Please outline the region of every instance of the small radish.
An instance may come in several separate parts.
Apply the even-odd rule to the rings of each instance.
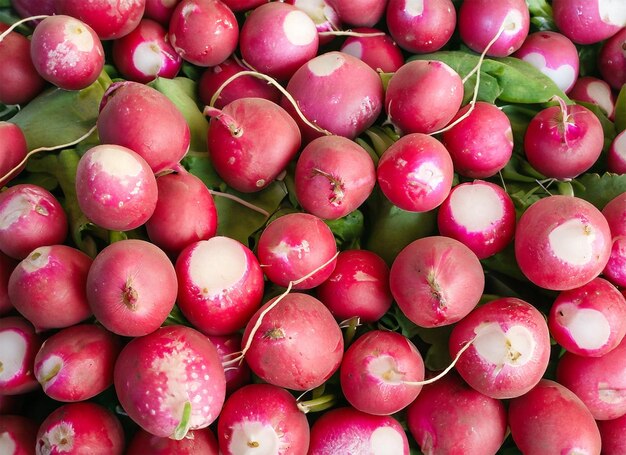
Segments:
[[[607,157],[607,168],[609,172],[612,172],[622,174],[626,173],[626,129],[617,135],[613,140],[610,146]]]
[[[598,67],[604,80],[610,84],[613,89],[620,90],[626,82],[626,14],[625,12],[624,27],[603,44],[598,57]]]
[[[122,350],[115,365],[114,382],[119,401],[132,420],[145,430],[156,436],[172,438],[178,440],[183,439],[189,431],[208,427],[218,416],[224,402],[225,394],[225,381],[224,372],[216,349],[212,343],[198,331],[188,327],[176,325],[160,328],[148,335],[132,339]]]
[[[181,440],[177,440],[155,436],[142,429],[138,430],[131,439],[126,450],[125,455],[144,455],[148,453],[152,455],[219,455],[219,449],[217,440],[211,429],[206,428],[201,430],[195,430],[189,431],[186,437]]]
[[[145,0],[145,5],[144,18],[150,19],[155,21],[166,27],[167,27],[175,9],[180,0]]]
[[[569,98],[573,100],[585,102],[597,105],[610,119],[614,119],[615,103],[615,97],[610,86],[606,81],[591,76],[579,77],[568,94]]]
[[[626,452],[626,413],[624,416],[610,420],[597,421],[598,427],[601,435],[602,445],[602,453],[608,455],[620,455]]]
[[[174,267],[164,252],[151,243],[137,239],[126,239],[111,244],[98,253],[89,270],[86,283],[89,306],[100,323],[110,331],[119,335],[138,337],[152,332],[163,324],[174,305],[177,294],[177,279]]]
[[[38,429],[38,425],[35,421],[21,415],[11,415],[3,414],[0,423],[0,453],[11,455],[30,455],[34,453],[35,443]]]
[[[402,52],[390,36],[385,34],[380,30],[367,27],[361,27],[353,30],[360,35],[354,36],[349,36],[341,46],[340,51],[354,56],[362,60],[374,70],[387,73],[392,73],[398,70],[405,62]]]
[[[0,316],[4,316],[11,312],[14,308],[10,300],[8,293],[8,283],[11,274],[18,262],[15,260],[0,252]]]
[[[251,373],[250,369],[245,361],[239,362],[233,365],[230,361],[236,354],[241,352],[241,347],[242,335],[238,332],[233,334],[221,336],[209,336],[210,341],[215,345],[223,365],[226,379],[226,395],[228,396],[238,389],[251,382]]]
[[[57,401],[68,402],[84,401],[97,395],[113,384],[113,370],[116,359],[122,347],[121,340],[110,332],[98,325],[82,324],[66,328],[54,334],[43,343],[34,361],[34,374],[46,394]]]
[[[137,27],[144,13],[146,0],[92,0],[86,3],[81,0],[55,0],[56,14],[63,14],[74,17],[88,24],[96,33],[101,40],[106,40],[117,39],[127,35]]]
[[[31,323],[20,316],[0,317],[0,343],[3,347],[0,353],[0,395],[19,395],[37,389],[39,385],[33,371],[33,367],[36,355],[42,344],[42,340]]]
[[[326,0],[287,0],[286,2],[293,5],[307,14],[313,21],[317,29],[318,33],[331,32],[341,29],[341,22],[337,13],[329,4]],[[327,44],[333,39],[333,34],[329,35],[318,35],[320,45]]]
[[[553,0],[552,7],[554,20],[559,30],[574,42],[578,44],[593,44],[609,38],[626,25],[626,12],[621,1],[617,0]]]
[[[387,0],[327,0],[328,3],[337,13],[341,22],[356,27],[372,27],[380,21],[384,15]]]
[[[288,455],[306,454],[309,445],[310,431],[305,414],[299,409],[295,398],[286,390],[270,384],[251,384],[237,390],[227,399],[221,412],[217,428],[217,434],[222,455],[243,455],[256,452],[265,454]]]

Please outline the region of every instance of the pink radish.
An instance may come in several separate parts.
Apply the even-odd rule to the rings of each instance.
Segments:
[[[13,123],[0,121],[0,176],[7,176],[0,179],[0,185],[4,186],[20,172],[24,169],[25,165],[20,165],[16,171],[10,172],[15,168],[24,160],[28,152],[26,139],[20,127]],[[2,96],[0,93],[0,100]]]
[[[253,9],[267,2],[267,0],[224,0],[223,3],[225,3],[232,11],[237,12],[245,12]]]
[[[217,432],[221,453],[225,455],[242,455],[254,452],[281,455],[294,455],[307,453],[309,442],[310,432],[308,423],[304,413],[299,409],[295,398],[286,390],[270,384],[251,384],[237,390],[226,400],[218,422]]]
[[[0,423],[0,452],[9,455],[30,455],[34,453],[35,442],[38,429],[37,423],[29,418],[19,415],[8,415],[4,414]]]
[[[177,279],[174,267],[165,253],[156,246],[146,241],[135,239],[127,239],[110,244],[97,255],[88,273],[86,285],[89,305],[99,322],[111,332],[124,336],[141,336],[152,332],[163,324],[174,305],[177,293]]]
[[[622,174],[626,173],[626,130],[619,133],[613,140],[608,151],[607,164],[608,171],[611,172]]]
[[[606,81],[591,76],[579,77],[568,94],[569,98],[573,100],[585,102],[597,105],[610,119],[614,119],[615,101],[615,97],[610,86]]]
[[[71,16],[81,20],[90,26],[97,34],[100,39],[105,40],[117,39],[127,35],[137,27],[144,13],[146,0],[93,0],[86,3],[80,0],[55,0],[56,13]]]
[[[618,235],[613,237],[610,257],[605,267],[602,272],[603,276],[613,284],[621,287],[626,286],[626,235]]]
[[[121,352],[115,365],[114,382],[118,398],[125,411],[142,428],[156,436],[173,438],[179,440],[183,439],[189,431],[208,427],[218,416],[225,398],[225,381],[224,372],[217,351],[212,343],[199,332],[191,328],[176,325],[161,328],[148,335],[131,340]]]
[[[0,364],[2,368],[0,372],[0,395],[13,395],[22,394],[37,389],[39,385],[33,371],[35,357],[42,343],[42,339],[36,334],[35,329],[31,323],[22,317],[18,316],[0,318],[0,340],[3,348],[0,354]]]
[[[356,27],[372,27],[382,19],[385,11],[387,0],[328,0],[328,3],[337,13],[341,22]]]
[[[611,37],[603,44],[598,57],[598,66],[603,79],[610,84],[613,89],[618,90],[626,83],[626,13],[624,13],[624,27]]]
[[[561,32],[577,44],[593,44],[606,39],[618,32],[620,28],[626,26],[626,13],[621,2],[613,0],[553,0],[552,4],[554,21]]]
[[[0,316],[4,316],[11,312],[14,307],[10,300],[8,293],[8,283],[11,274],[18,262],[15,260],[0,252]]]
[[[623,235],[626,235],[626,193],[621,193],[609,200],[609,201],[602,209],[602,214],[605,218],[609,226],[612,236],[615,237]]]
[[[244,327],[260,305],[264,290],[263,273],[258,261],[250,249],[236,240],[222,236],[217,236],[207,240],[199,241],[191,244],[180,253],[176,262],[176,272],[178,279],[178,307],[195,328],[208,335],[228,335]]]
[[[333,39],[333,34],[325,35],[320,33],[331,32],[341,29],[341,22],[337,13],[328,3],[326,0],[287,0],[288,3],[293,5],[307,14],[313,21],[318,32],[319,41],[320,45],[327,44]]]
[[[610,420],[597,421],[598,427],[600,432],[602,444],[602,453],[606,455],[619,455],[626,452],[626,413],[624,416]]]
[[[167,26],[176,7],[180,0],[145,0],[145,5],[144,18],[153,20],[167,27]]]
[[[389,73],[397,71],[404,63],[404,56],[398,46],[390,36],[377,29],[366,27],[361,27],[353,30],[359,35],[348,37],[341,46],[340,51],[354,56],[362,60],[374,70]]]
[[[224,365],[224,369],[226,380],[226,395],[228,396],[238,389],[251,382],[251,374],[250,369],[245,361],[239,362],[233,365],[231,361],[235,355],[241,352],[242,346],[241,347],[242,335],[238,332],[233,334],[221,336],[209,336],[210,341],[214,344],[220,357],[222,365]]]
[[[125,455],[144,455],[149,452],[152,455],[195,455],[199,454],[208,455],[219,455],[219,449],[217,440],[211,429],[206,428],[201,430],[189,431],[186,437],[181,440],[177,440],[155,436],[141,429],[137,431],[131,440],[126,450]]]

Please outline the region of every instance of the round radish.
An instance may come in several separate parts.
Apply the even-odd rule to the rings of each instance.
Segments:
[[[554,21],[561,32],[577,44],[593,44],[606,39],[618,32],[620,28],[626,26],[626,11],[620,1],[610,0],[553,0],[552,5]]]
[[[105,40],[116,39],[127,35],[137,27],[144,13],[146,0],[91,0],[86,3],[82,0],[55,0],[56,13],[71,16],[81,20],[90,26],[96,33],[100,39]]]
[[[569,98],[573,100],[585,102],[597,105],[610,119],[614,119],[615,103],[615,97],[610,86],[606,81],[591,76],[579,77],[568,94]]]
[[[237,12],[245,12],[253,9],[267,2],[267,0],[224,0],[223,3],[225,3],[232,11]]]
[[[28,153],[26,139],[21,128],[15,124],[8,122],[0,121],[0,185],[4,186],[25,168],[25,164],[20,166],[16,171],[11,172],[15,167],[23,161]],[[0,101],[1,103],[2,94],[0,94]],[[2,76],[0,74],[0,81]]]
[[[245,360],[237,363],[233,365],[231,361],[237,354],[241,352],[242,346],[241,347],[242,335],[238,332],[233,334],[222,336],[209,336],[210,341],[214,344],[220,357],[222,365],[224,365],[224,369],[226,381],[226,395],[228,396],[238,389],[251,382],[251,371]]]
[[[125,455],[144,455],[148,453],[152,455],[219,455],[219,449],[217,440],[211,429],[207,428],[201,430],[189,431],[186,437],[181,440],[176,440],[169,438],[164,438],[152,435],[144,430],[139,429],[130,441],[125,453]]]
[[[145,5],[144,18],[151,19],[166,27],[167,27],[175,9],[180,0],[145,0]]]
[[[36,444],[36,438],[38,429],[38,425],[35,421],[21,415],[9,415],[3,414],[0,424],[0,453],[11,455],[30,455],[34,453],[34,448]]]
[[[328,4],[335,10],[339,17],[340,21],[346,24],[357,27],[372,27],[382,19],[385,11],[387,0],[327,0]]]
[[[626,236],[624,235],[613,236],[613,241],[611,249],[611,253],[608,261],[602,272],[603,276],[613,284],[622,287],[626,286]]]
[[[623,235],[626,235],[626,192],[623,192],[614,197],[606,204],[602,210],[602,214],[605,218],[609,226],[612,236],[615,237]]]
[[[607,168],[609,172],[612,172],[622,174],[626,173],[626,129],[617,135],[613,140],[609,149],[607,159]]]
[[[601,435],[602,447],[602,453],[606,455],[620,455],[626,452],[626,414],[625,416],[610,420],[597,421],[598,427]]]
[[[603,79],[610,84],[613,89],[620,90],[626,82],[626,13],[624,13],[624,27],[604,43],[598,57],[598,66]]]
[[[325,0],[287,0],[286,2],[293,5],[307,14],[313,21],[316,27],[317,32],[331,32],[341,29],[341,22],[337,13]],[[334,36],[332,35],[318,35],[320,45],[327,44],[333,40]]]
[[[351,36],[347,38],[341,46],[340,51],[354,56],[362,60],[374,70],[387,73],[392,73],[398,70],[404,63],[404,56],[398,46],[389,35],[383,34],[381,30],[365,27],[355,28],[353,32],[364,35]]]
[[[36,389],[39,385],[33,371],[33,367],[36,355],[41,346],[42,342],[31,323],[19,315],[10,317],[0,318],[0,343],[3,347],[0,353],[0,395],[16,395],[25,393]]]

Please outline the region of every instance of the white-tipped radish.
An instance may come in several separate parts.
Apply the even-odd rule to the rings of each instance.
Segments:
[[[101,40],[110,40],[120,38],[127,35],[137,27],[144,13],[146,0],[92,0],[85,2],[82,0],[55,0],[55,8],[57,14],[63,14],[74,17],[81,20],[90,26],[96,33]]]
[[[583,45],[596,43],[606,39],[618,32],[622,27],[626,26],[626,11],[621,0],[553,0],[552,5],[554,21],[559,30],[574,42]]]
[[[22,317],[18,316],[11,316],[0,319],[0,345],[4,346],[0,353],[0,395],[18,395],[32,391],[39,387],[37,380],[33,372],[33,366],[36,355],[42,343],[42,339],[36,334],[35,329],[31,323]]]

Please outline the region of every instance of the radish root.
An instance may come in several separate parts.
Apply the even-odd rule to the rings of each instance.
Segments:
[[[355,32],[351,30],[335,30],[331,31],[318,32],[318,36],[341,36],[362,37],[366,38],[368,37],[385,36],[385,32],[373,32],[371,33]]]
[[[9,34],[16,28],[20,25],[26,22],[28,22],[34,20],[44,19],[51,16],[47,15],[35,15],[37,16],[33,16],[22,19],[18,21],[13,24],[6,30],[0,34],[0,41],[1,43],[8,34]]]
[[[267,211],[236,196],[231,194],[213,190],[209,189],[209,192],[214,196],[223,197],[234,201],[242,205],[263,215],[267,218],[271,215]]]

